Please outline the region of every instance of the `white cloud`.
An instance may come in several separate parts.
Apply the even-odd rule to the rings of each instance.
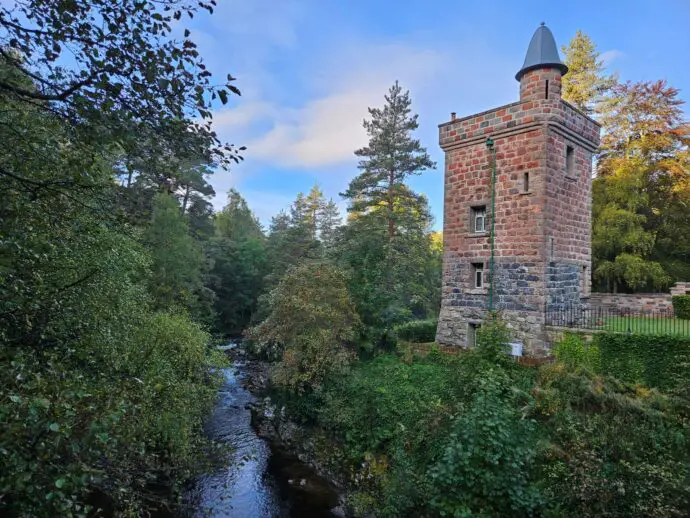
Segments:
[[[624,57],[625,53],[619,50],[612,49],[614,50],[609,50],[601,53],[599,57],[603,62],[605,66],[610,66],[613,61],[618,60]]]
[[[368,139],[361,122],[368,117],[367,107],[383,105],[385,93],[396,79],[412,94],[413,112],[421,115],[418,135],[442,168],[442,154],[436,145],[437,124],[448,119],[450,112],[473,113],[504,102],[511,102],[518,96],[517,85],[512,78],[512,59],[499,54],[481,42],[447,41],[442,38],[424,42],[386,43],[364,42],[360,40],[334,41],[319,49],[300,49],[306,56],[290,73],[272,73],[270,67],[264,67],[259,77],[253,75],[242,79],[243,96],[232,100],[233,107],[224,107],[214,115],[214,125],[221,138],[246,146],[246,162],[234,168],[231,180],[265,224],[280,210],[288,207],[297,192],[311,180],[319,181],[327,197],[333,197],[344,216],[346,203],[337,196],[356,172],[354,150],[365,144]],[[265,173],[275,174],[288,169],[294,176],[294,191],[283,194],[281,189],[260,185]],[[214,203],[218,209],[224,205],[227,187],[213,180],[218,195]],[[248,91],[245,78],[254,83]],[[286,96],[286,89],[295,93]]]
[[[265,101],[255,101],[243,102],[239,101],[236,107],[223,109],[214,113],[213,120],[213,124],[216,129],[227,128],[243,128],[257,121],[258,119],[270,116],[274,109],[271,104]]]
[[[433,77],[443,65],[442,55],[434,51],[416,49],[400,45],[377,46],[355,51],[351,48],[335,60],[339,66],[330,72],[324,71],[321,78],[328,77],[329,93],[307,100],[299,109],[271,105],[264,101],[251,102],[219,113],[213,122],[218,129],[238,128],[263,119],[270,119],[271,127],[266,133],[252,136],[246,144],[249,153],[255,158],[274,165],[310,168],[316,168],[340,163],[353,159],[353,150],[365,144],[367,138],[361,122],[368,116],[367,107],[383,105],[383,95],[395,80],[400,79],[404,88],[411,88],[424,82],[426,78]],[[322,78],[320,88],[326,92],[328,88]]]

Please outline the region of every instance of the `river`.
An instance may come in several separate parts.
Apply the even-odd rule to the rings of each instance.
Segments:
[[[242,379],[245,375],[243,362],[235,361],[232,367],[224,369],[225,380],[220,390],[218,401],[208,424],[208,434],[215,440],[229,444],[233,450],[225,466],[197,480],[187,499],[188,504],[193,510],[190,515],[194,518],[222,518],[226,517],[249,518],[317,518],[338,516],[330,510],[338,505],[337,494],[307,466],[279,451],[273,451],[268,443],[257,435],[251,424],[251,412],[248,407],[256,398],[242,385]]]

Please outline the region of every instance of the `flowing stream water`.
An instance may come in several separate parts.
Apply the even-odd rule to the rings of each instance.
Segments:
[[[227,443],[234,448],[226,466],[198,479],[189,496],[189,502],[194,510],[191,516],[195,518],[209,517],[268,518],[316,518],[337,516],[330,510],[338,505],[337,495],[324,480],[317,476],[311,469],[294,458],[278,451],[272,451],[268,443],[257,435],[251,424],[251,412],[247,407],[256,399],[243,385],[241,379],[245,375],[242,362],[236,361],[233,366],[224,370],[225,380],[221,388],[217,404],[208,424],[208,432],[213,439]]]

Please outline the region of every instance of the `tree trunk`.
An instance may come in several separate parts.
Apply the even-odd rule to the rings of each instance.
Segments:
[[[183,200],[182,207],[182,215],[184,215],[185,214],[190,192],[190,187],[188,184],[185,189],[185,194]]]

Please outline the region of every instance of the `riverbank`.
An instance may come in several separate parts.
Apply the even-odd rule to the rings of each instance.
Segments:
[[[233,348],[225,352],[231,360],[231,366],[223,370],[224,379],[215,408],[207,423],[207,434],[212,440],[228,445],[231,449],[227,459],[223,459],[215,470],[199,478],[188,495],[186,506],[189,517],[238,517],[251,516],[277,518],[305,517],[310,518],[326,518],[340,516],[338,494],[327,480],[320,476],[287,448],[281,448],[277,442],[264,435],[254,424],[253,414],[262,406],[262,395],[268,379],[268,366],[260,362],[248,361],[240,348]]]
[[[305,499],[318,502],[322,505],[330,503],[329,517],[345,517],[343,483],[333,469],[325,465],[321,460],[323,456],[319,454],[318,433],[288,419],[284,408],[278,406],[270,397],[269,388],[270,363],[250,358],[243,349],[239,348],[227,352],[234,362],[242,362],[244,374],[242,385],[255,397],[255,401],[246,407],[251,411],[251,424],[257,435],[268,442],[275,457],[281,459],[281,478],[287,485],[287,491],[293,491],[298,499]]]
[[[434,351],[423,357],[383,354],[353,362],[346,376],[333,377],[317,391],[300,396],[290,393],[267,394],[268,365],[251,361],[251,383],[260,396],[252,411],[253,426],[277,449],[287,450],[339,487],[343,511],[352,516],[436,516],[478,513],[494,516],[523,516],[546,513],[555,516],[572,516],[616,514],[623,516],[684,516],[688,500],[687,472],[688,404],[685,396],[627,384],[595,373],[570,359],[534,368],[517,364],[504,355],[501,348],[492,343],[452,357]]]

